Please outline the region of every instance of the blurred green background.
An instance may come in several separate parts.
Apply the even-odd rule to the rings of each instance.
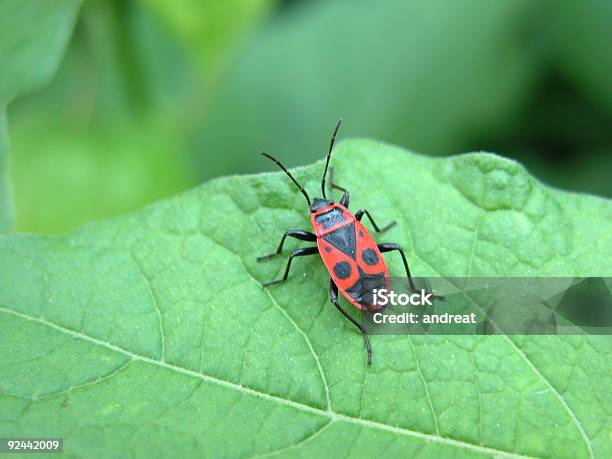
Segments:
[[[10,167],[18,231],[57,232],[133,209],[188,188],[215,176],[274,169],[256,153],[262,149],[276,154],[290,166],[310,163],[324,156],[335,120],[344,117],[341,137],[370,137],[431,155],[447,155],[484,149],[517,159],[544,182],[560,188],[612,196],[612,3],[608,0],[564,0],[535,2],[527,0],[370,1],[176,0],[89,0],[82,4],[57,72],[49,84],[9,104]]]

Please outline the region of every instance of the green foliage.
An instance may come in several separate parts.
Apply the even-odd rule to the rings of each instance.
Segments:
[[[46,90],[11,107],[10,127],[13,155],[11,170],[14,182],[18,229],[39,232],[57,232],[67,230],[85,222],[108,217],[180,191],[197,183],[186,132],[191,126],[188,113],[192,105],[198,106],[214,75],[219,72],[238,40],[264,13],[269,2],[238,1],[233,3],[233,27],[218,27],[220,18],[206,15],[206,26],[199,30],[201,38],[192,37],[177,18],[165,16],[172,11],[169,3],[146,1],[139,3],[93,0],[84,5],[75,35],[58,75]],[[189,16],[196,21],[210,5],[192,3]],[[203,44],[206,38],[212,40],[204,52],[196,53],[196,42]],[[226,4],[219,13],[229,14]],[[47,196],[43,207],[40,196]]]
[[[6,123],[6,109],[0,104],[0,233],[8,231],[12,229],[14,224],[14,208],[11,190],[11,186],[8,169],[8,133]]]
[[[526,0],[424,2],[420,1],[386,0],[380,2],[239,0],[225,1],[89,0],[78,17],[75,33],[56,79],[45,90],[12,104],[8,112],[14,160],[11,165],[19,231],[61,232],[92,220],[109,217],[190,187],[203,180],[230,173],[259,171],[262,167],[254,152],[263,149],[283,155],[289,165],[305,164],[319,158],[326,149],[330,128],[341,115],[346,121],[342,135],[371,137],[437,155],[484,149],[512,156],[528,166],[533,174],[555,186],[612,196],[609,178],[612,149],[608,45],[612,38],[610,2],[604,0],[531,2]],[[42,42],[53,51],[70,36],[71,20],[60,21],[71,2],[43,2],[39,11],[14,1],[6,2],[12,13],[0,18],[1,33],[9,32],[3,43],[14,43],[20,36],[40,52]],[[118,176],[145,186],[135,186],[121,198],[118,194],[103,197],[104,205],[99,206],[101,184],[115,181]],[[63,167],[71,162],[94,164],[101,170],[89,189],[85,183],[75,199],[74,185],[86,182],[77,167]],[[142,137],[159,146],[152,161],[169,171],[169,185],[156,190],[157,167],[144,167],[151,155]],[[5,71],[0,77],[0,88],[24,86],[32,76]],[[17,46],[8,55],[11,62],[23,63],[28,49]],[[105,154],[92,139],[115,137]],[[55,51],[39,58],[42,63],[59,60]],[[22,19],[17,33],[12,34],[14,15]],[[127,163],[138,165],[129,171],[116,172]],[[50,195],[43,210],[38,197]],[[52,167],[37,167],[39,159]]]
[[[170,1],[166,0],[139,0],[157,15],[174,35],[178,36],[181,43],[185,45],[199,62],[204,72],[209,73],[215,70],[220,61],[227,57],[227,50],[233,46],[244,33],[244,29],[251,27],[269,8],[272,0],[235,0],[220,2],[215,1],[187,0]]]
[[[540,71],[536,42],[543,31],[529,27],[529,21],[541,10],[538,5],[528,1],[468,2],[441,3],[391,0],[384,2],[363,2],[356,7],[352,2],[318,2],[296,8],[280,18],[250,43],[219,89],[199,137],[204,151],[226,149],[252,163],[248,156],[254,145],[290,156],[292,166],[316,160],[323,154],[327,140],[321,133],[328,132],[340,115],[347,118],[343,135],[377,138],[433,154],[462,151],[476,131],[498,130],[510,121],[526,98]],[[222,173],[230,172],[235,156],[226,157]],[[229,135],[230,129],[241,135]]]
[[[6,113],[6,106],[15,98],[31,91],[43,85],[51,78],[55,71],[72,30],[80,0],[46,0],[40,1],[0,0],[0,185],[0,232],[8,231],[14,228],[14,209],[9,172],[9,148]]]
[[[80,0],[0,0],[0,70],[0,104],[6,105],[16,97],[29,92],[45,84],[54,74],[72,30]]]
[[[65,436],[67,455],[92,457],[143,456],[248,456],[276,452],[279,456],[362,457],[427,457],[526,456],[566,458],[611,457],[610,341],[605,337],[586,336],[510,337],[447,337],[373,336],[374,364],[366,367],[363,339],[327,301],[327,274],[317,258],[297,260],[289,282],[264,291],[259,284],[280,274],[285,260],[257,263],[255,257],[272,249],[286,228],[308,228],[309,222],[303,198],[282,173],[220,179],[127,216],[90,225],[61,237],[19,235],[0,237],[0,341],[3,371],[0,376],[0,436]],[[370,209],[381,222],[396,218],[399,224],[384,236],[405,246],[415,275],[572,275],[611,275],[609,257],[612,250],[612,202],[553,190],[532,179],[518,163],[489,154],[470,154],[444,159],[431,159],[367,140],[341,143],[335,161],[337,182],[351,189],[351,204]],[[317,189],[322,163],[294,171],[312,192]],[[399,259],[389,256],[391,273],[401,272]],[[286,251],[299,245],[292,240]]]
[[[63,123],[59,123],[42,138],[27,136],[25,133],[40,130],[40,124],[34,123],[14,128],[12,167],[15,184],[15,199],[19,220],[32,231],[49,231],[60,232],[77,226],[84,221],[91,221],[143,206],[153,199],[159,199],[183,189],[186,183],[195,182],[194,174],[187,167],[181,149],[183,145],[177,141],[174,130],[155,121],[141,121],[137,123],[126,123],[122,126],[106,127],[90,130],[71,130]],[[68,213],[63,207],[71,209]]]
[[[280,16],[248,44],[218,90],[197,136],[202,151],[229,151],[224,160],[207,159],[205,173],[233,173],[237,159],[244,162],[252,171],[259,170],[250,153],[254,147],[282,153],[293,166],[320,158],[328,139],[324,136],[339,116],[345,117],[344,135],[375,138],[431,154],[441,155],[486,148],[512,156],[529,166],[535,175],[556,186],[612,196],[609,162],[604,158],[612,152],[611,117],[609,106],[610,73],[606,45],[612,41],[610,2],[594,0],[585,2],[534,2],[519,0],[488,2],[459,1],[435,2],[393,0],[376,2],[306,2]]]
[[[561,58],[560,63],[566,74],[576,82],[576,87],[592,100],[594,104],[612,114],[612,86],[609,81],[612,73],[612,61],[609,57],[609,44],[611,37],[610,19],[612,18],[612,3],[605,0],[587,0],[580,2],[569,0],[563,0],[555,4],[558,8],[557,17],[557,34],[559,41],[558,52]]]

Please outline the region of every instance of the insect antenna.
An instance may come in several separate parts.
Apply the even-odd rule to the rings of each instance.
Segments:
[[[261,152],[262,155],[274,162],[286,173],[299,189],[305,197],[307,201],[309,206],[311,205],[311,201],[308,195],[304,189],[291,174],[280,161],[275,158],[269,154],[264,152]]]
[[[342,122],[342,119],[339,119],[337,123],[333,132],[330,144],[329,151],[327,155],[325,167],[321,183],[321,187],[323,198],[326,198],[325,185],[327,171],[333,148],[336,136],[337,133]]]

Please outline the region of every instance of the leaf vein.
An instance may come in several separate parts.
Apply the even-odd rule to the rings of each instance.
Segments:
[[[392,425],[342,414],[329,410],[324,410],[296,401],[269,394],[206,374],[141,355],[115,345],[56,324],[45,319],[34,317],[12,309],[0,306],[0,312],[18,317],[24,320],[38,323],[81,340],[90,342],[110,350],[127,356],[135,360],[189,376],[201,379],[206,382],[274,403],[280,404],[296,410],[359,426],[406,436],[418,439],[425,442],[433,442],[461,449],[500,457],[521,458],[529,458],[531,457],[489,447],[478,445],[463,441],[438,435],[428,434]]]

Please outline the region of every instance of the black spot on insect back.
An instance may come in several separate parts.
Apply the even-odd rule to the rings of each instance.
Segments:
[[[354,222],[350,224],[339,228],[323,236],[324,240],[354,259],[356,258],[356,248],[355,227]]]
[[[377,252],[370,248],[366,248],[362,253],[362,259],[367,265],[372,266],[376,265],[378,262],[378,257]]]
[[[346,279],[350,277],[351,273],[351,267],[349,263],[345,261],[341,261],[341,262],[336,263],[333,268],[333,270],[336,276],[340,279]]]
[[[330,253],[332,251],[331,247],[327,246],[324,248],[325,252]]]

